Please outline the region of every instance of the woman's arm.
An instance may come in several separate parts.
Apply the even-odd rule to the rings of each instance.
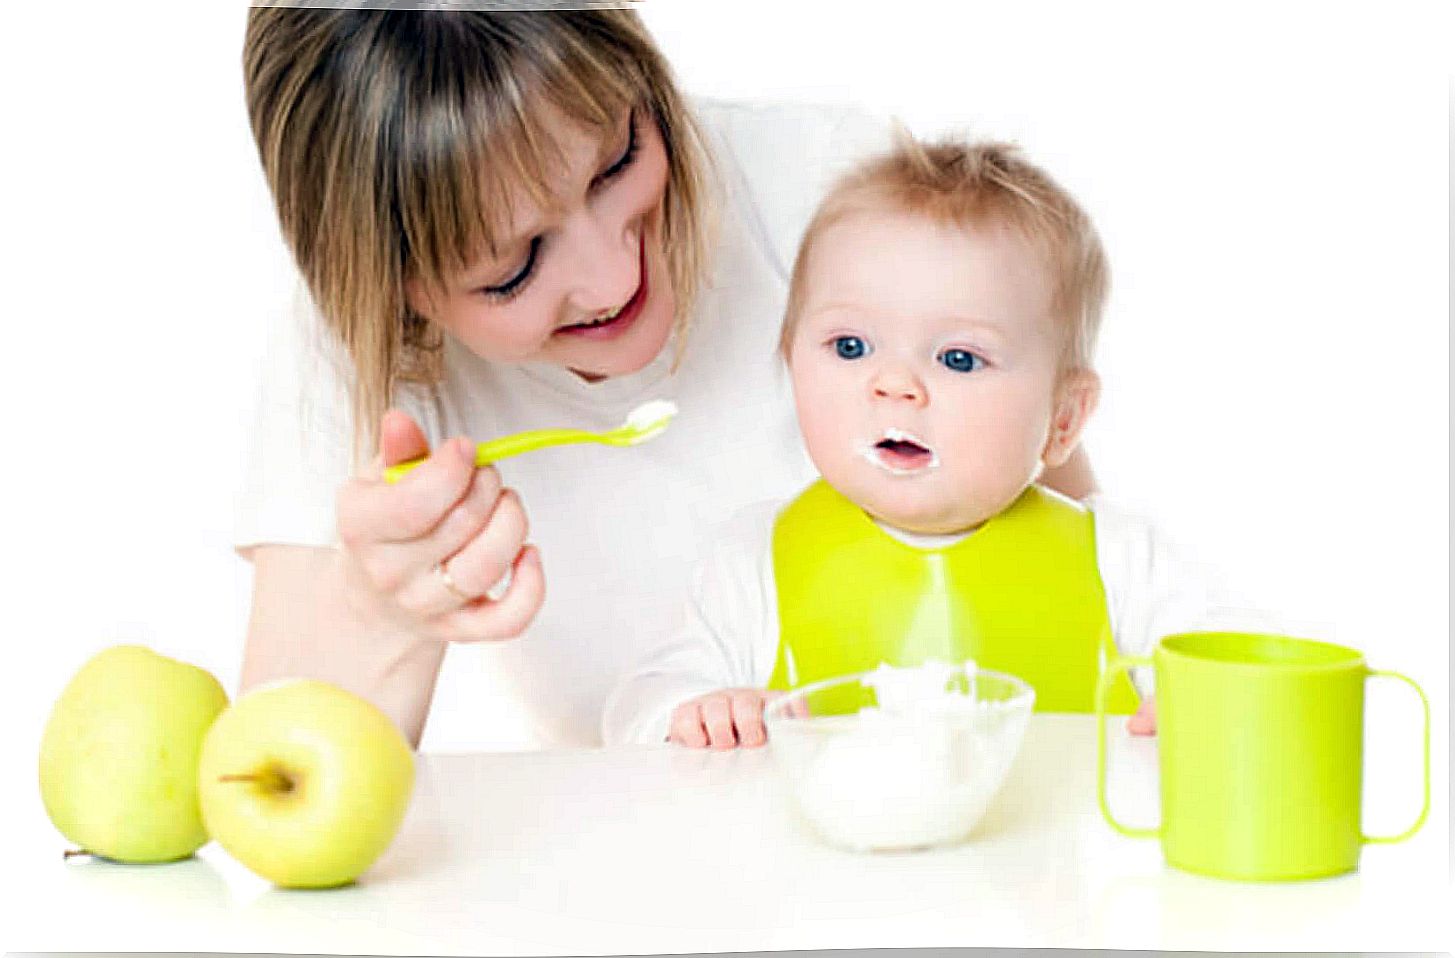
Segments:
[[[502,641],[521,635],[542,605],[545,586],[538,551],[525,543],[529,525],[518,495],[501,487],[498,471],[474,465],[474,443],[460,436],[431,452],[422,431],[407,415],[391,409],[381,427],[381,457],[361,475],[347,481],[337,492],[338,548],[264,543],[247,550],[254,563],[253,604],[244,654],[242,688],[277,678],[306,677],[332,682],[373,702],[393,719],[413,745],[419,743],[447,641]],[[382,468],[424,454],[429,459],[395,485],[383,481]],[[497,598],[489,593],[509,575],[509,583]]]
[[[342,553],[330,548],[268,544],[249,549],[254,568],[253,598],[240,683],[243,690],[278,678],[305,677],[332,682],[369,700],[392,718],[414,747],[419,743],[444,654],[444,643],[410,636],[380,617],[363,615],[348,602]]]
[[[1078,500],[1098,491],[1097,485],[1084,446],[1078,446],[1063,464],[1045,471],[1040,478],[1041,483],[1062,494]]]

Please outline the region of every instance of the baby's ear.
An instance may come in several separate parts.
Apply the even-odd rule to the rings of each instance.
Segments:
[[[1064,375],[1058,385],[1053,415],[1046,443],[1041,456],[1045,468],[1054,468],[1065,463],[1075,449],[1084,428],[1096,408],[1100,391],[1100,377],[1091,369],[1078,369]]]

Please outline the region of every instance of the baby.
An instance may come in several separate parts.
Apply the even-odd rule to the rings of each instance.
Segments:
[[[794,267],[780,346],[789,370],[804,443],[822,478],[793,500],[746,510],[724,528],[698,571],[682,629],[620,684],[607,703],[603,732],[607,741],[673,742],[716,749],[764,743],[763,705],[776,691],[880,665],[975,659],[981,666],[1015,674],[1034,686],[1041,711],[1090,711],[1101,666],[1111,655],[1144,653],[1163,634],[1215,627],[1216,607],[1201,575],[1140,520],[1099,501],[1076,503],[1035,484],[1039,474],[1068,460],[1097,404],[1100,382],[1090,363],[1108,283],[1105,256],[1092,223],[1070,195],[1009,145],[947,141],[927,145],[904,135],[892,152],[868,161],[834,185],[806,230]],[[1111,694],[1113,711],[1133,712],[1140,696],[1124,676]]]

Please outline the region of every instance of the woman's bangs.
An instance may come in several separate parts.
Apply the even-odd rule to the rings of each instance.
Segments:
[[[401,227],[408,249],[407,273],[440,290],[485,255],[496,257],[522,202],[550,212],[558,202],[549,185],[551,172],[561,169],[566,161],[556,136],[560,119],[602,136],[610,136],[630,107],[646,100],[645,84],[637,74],[582,54],[530,65],[479,71],[453,100],[437,99],[412,112],[424,118],[422,136],[404,137],[404,142],[433,143],[436,148],[418,151],[402,171]]]

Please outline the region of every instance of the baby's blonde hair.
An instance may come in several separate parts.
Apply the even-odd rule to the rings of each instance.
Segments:
[[[828,228],[857,213],[886,212],[922,217],[938,225],[964,229],[988,223],[1003,223],[1019,233],[1043,258],[1053,284],[1053,315],[1063,331],[1062,370],[1089,368],[1109,284],[1109,274],[1103,247],[1090,219],[1072,196],[1041,169],[1025,159],[1014,145],[996,142],[968,142],[951,136],[934,143],[921,142],[900,127],[891,151],[868,159],[839,179],[829,190],[806,229],[794,265],[779,349],[786,359],[803,305],[805,279],[815,242]]]
[[[656,122],[665,143],[670,173],[664,204],[663,244],[676,297],[677,329],[685,327],[708,257],[708,157],[699,131],[658,49],[635,12],[619,9],[513,12],[274,8],[250,10],[243,56],[248,115],[285,239],[319,309],[352,359],[355,455],[370,443],[399,383],[438,380],[440,333],[406,306],[405,282],[413,277],[434,290],[494,242],[510,220],[510,196],[521,187],[542,206],[548,200],[546,177],[561,157],[549,121],[559,115],[605,137],[631,108],[641,122]]]

